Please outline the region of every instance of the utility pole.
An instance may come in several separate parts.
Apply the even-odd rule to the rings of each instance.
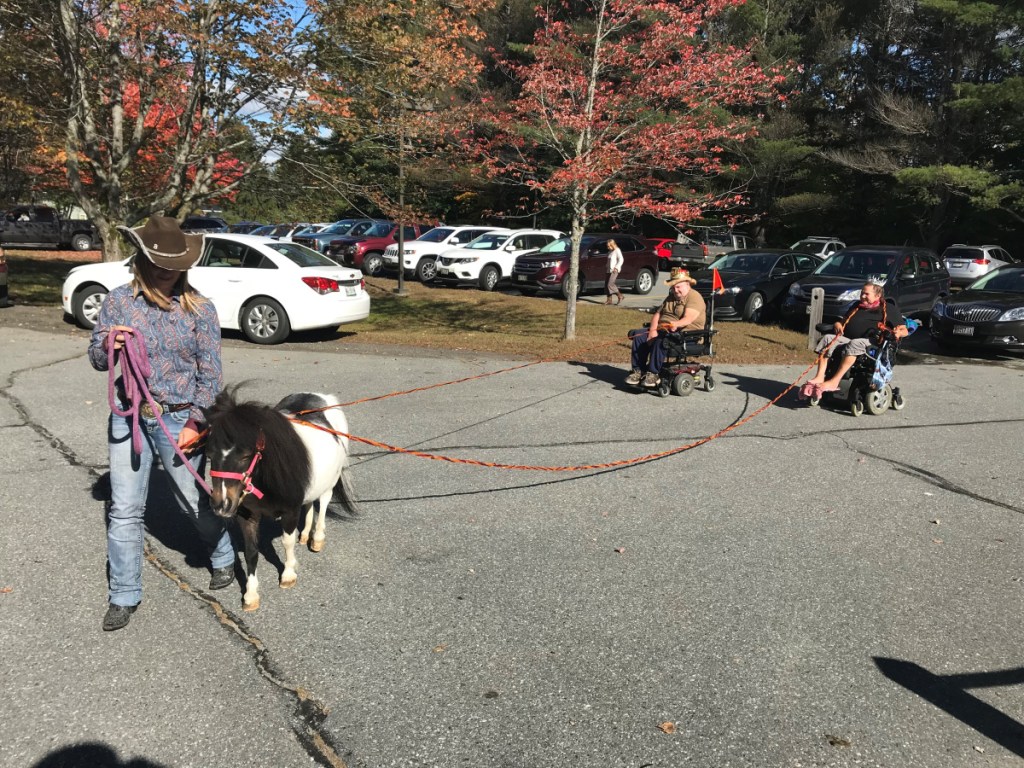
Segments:
[[[404,110],[400,105],[398,113],[399,121],[398,176],[398,204],[399,208],[397,240],[398,252],[398,283],[394,293],[398,296],[407,296],[404,283],[404,221],[405,217],[404,200],[405,177],[404,170]]]

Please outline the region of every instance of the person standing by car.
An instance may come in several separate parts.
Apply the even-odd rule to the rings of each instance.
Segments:
[[[14,305],[9,297],[8,276],[9,276],[8,267],[3,247],[0,245],[0,308],[6,308]]]
[[[184,235],[174,218],[152,216],[145,226],[134,230],[122,228],[136,251],[131,263],[134,280],[111,291],[102,305],[87,353],[95,370],[108,371],[110,351],[126,373],[125,356],[145,351],[145,359],[130,358],[140,372],[150,369],[145,383],[158,407],[154,410],[124,375],[115,382],[108,434],[111,493],[107,532],[109,605],[101,626],[106,632],[126,627],[142,598],[142,565],[144,519],[151,466],[157,456],[174,488],[174,499],[180,511],[191,519],[210,555],[212,568],[211,590],[227,587],[234,581],[234,550],[223,520],[213,514],[207,496],[176,451],[197,438],[203,408],[210,406],[223,385],[219,323],[213,304],[189,286],[187,271],[202,255],[203,235]],[[204,456],[196,452],[188,461],[199,476],[203,474]]]
[[[614,296],[616,305],[622,302],[623,296],[617,285],[617,279],[623,265],[623,253],[614,240],[610,239],[607,242],[608,253],[607,266],[608,274],[606,291],[607,293],[606,305],[611,304]]]
[[[626,379],[626,384],[655,388],[658,384],[660,372],[666,357],[663,334],[676,331],[703,330],[706,322],[706,305],[702,296],[691,287],[697,283],[685,269],[673,268],[666,283],[670,288],[669,294],[659,309],[653,314],[648,330],[639,332],[632,336],[631,372]],[[646,366],[647,372],[641,373]]]

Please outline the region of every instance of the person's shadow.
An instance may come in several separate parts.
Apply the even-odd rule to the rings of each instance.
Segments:
[[[617,390],[625,392],[643,394],[642,390],[625,384],[625,379],[628,374],[628,370],[606,363],[594,363],[569,360],[567,364],[583,369],[580,374],[589,376],[596,381],[611,385]]]
[[[781,382],[777,380],[743,375],[738,373],[715,370],[714,376],[724,383],[734,385],[739,391],[754,397],[770,400],[775,398],[789,386],[790,382]],[[795,387],[775,403],[775,407],[791,410],[805,409],[806,405],[798,399],[799,388]]]
[[[84,743],[58,749],[48,754],[31,768],[168,768],[164,765],[142,758],[133,759],[123,762],[112,748],[102,743]]]

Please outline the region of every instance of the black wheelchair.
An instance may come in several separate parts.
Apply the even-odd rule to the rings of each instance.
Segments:
[[[877,329],[868,337],[872,343],[866,354],[859,356],[840,381],[838,390],[822,392],[808,397],[808,405],[815,406],[820,404],[845,405],[853,416],[859,417],[866,411],[872,415],[879,415],[891,409],[899,411],[905,406],[905,399],[899,388],[891,383],[892,371],[901,340],[889,329]],[[832,377],[840,364],[843,355],[841,349],[836,349],[830,357],[825,372],[826,379]],[[822,323],[815,326],[820,333],[834,333],[833,324]],[[908,327],[911,331],[916,329],[916,325],[907,320]]]
[[[653,388],[636,385],[637,389],[654,392],[663,397],[673,394],[681,396],[689,396],[697,387],[701,387],[707,392],[714,391],[716,383],[712,373],[712,361],[701,363],[691,359],[695,357],[714,358],[714,343],[713,338],[717,333],[713,326],[714,300],[713,295],[707,306],[705,328],[701,330],[683,331],[659,331],[659,338],[663,338],[666,359],[659,373],[659,384]],[[641,333],[647,329],[638,329]]]

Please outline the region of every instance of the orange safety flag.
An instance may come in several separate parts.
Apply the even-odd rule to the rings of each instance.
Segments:
[[[713,268],[713,277],[712,292],[720,292],[724,291],[724,285],[720,274],[717,268]]]

